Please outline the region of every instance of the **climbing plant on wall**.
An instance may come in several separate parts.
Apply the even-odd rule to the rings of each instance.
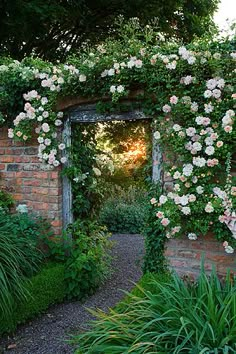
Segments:
[[[70,166],[65,167],[63,174],[67,175],[72,183],[73,203],[73,212],[75,220],[92,218],[100,203],[102,197],[97,186],[97,180],[99,179],[101,172],[97,165],[96,159],[99,152],[96,141],[97,124],[74,124],[72,127],[72,145],[70,151]]]
[[[234,39],[196,41],[185,47],[179,43],[171,42],[165,43],[157,39],[153,46],[153,39],[157,36],[150,27],[143,29],[129,26],[123,36],[123,40],[115,41],[109,40],[98,46],[70,58],[66,64],[56,66],[37,59],[25,59],[21,62],[3,59],[0,68],[1,89],[0,96],[1,120],[10,126],[13,113],[17,112],[8,136],[17,140],[26,141],[31,138],[33,124],[38,138],[39,148],[38,155],[40,160],[54,167],[66,162],[66,156],[61,157],[60,152],[66,148],[63,142],[58,142],[58,129],[63,123],[63,113],[56,110],[57,102],[65,96],[78,95],[85,97],[111,98],[114,110],[120,100],[128,97],[130,92],[136,92],[136,99],[141,102],[145,113],[155,118],[158,128],[154,136],[169,153],[169,174],[174,178],[174,188],[172,192],[162,194],[159,199],[155,194],[151,200],[153,211],[156,216],[154,224],[168,237],[173,237],[183,233],[193,240],[212,229],[223,244],[227,253],[234,252],[235,240],[231,224],[235,217],[235,188],[230,174],[235,138],[234,124],[235,120],[235,70],[236,56]],[[175,163],[172,152],[177,153],[178,158]]]

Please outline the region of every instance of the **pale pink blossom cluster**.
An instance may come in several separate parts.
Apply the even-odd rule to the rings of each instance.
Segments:
[[[125,89],[123,85],[117,85],[119,86],[112,85],[110,88],[110,92],[112,93],[116,93],[116,92],[120,93],[124,92]]]
[[[214,198],[218,197],[222,200],[221,204],[226,209],[225,214],[219,216],[219,221],[226,223],[230,216],[229,215],[232,205],[230,199],[226,197],[225,191],[221,190],[217,187],[213,190],[214,195],[210,195],[208,191],[205,191],[205,186],[200,184],[196,186],[195,193],[185,194],[181,194],[183,184],[187,188],[191,187],[193,183],[201,183],[201,177],[212,174],[209,170],[219,165],[219,159],[215,155],[221,147],[224,146],[224,141],[220,139],[221,134],[218,123],[214,122],[213,118],[206,116],[211,114],[215,108],[211,101],[203,106],[205,113],[202,115],[198,114],[195,118],[196,123],[184,128],[178,123],[174,123],[171,130],[169,129],[171,136],[177,136],[184,139],[183,145],[187,151],[193,155],[192,162],[184,163],[182,169],[173,167],[169,174],[173,176],[174,181],[173,192],[169,192],[167,195],[170,199],[178,208],[181,214],[185,216],[191,215],[192,211],[191,203],[195,203],[203,195],[208,196],[203,207],[206,214],[211,214],[217,212],[216,206],[214,202]],[[169,100],[171,107],[168,103],[161,108],[166,115],[175,110],[174,106],[183,103],[190,106],[191,113],[198,112],[199,108],[197,102],[192,102],[189,96],[180,98],[172,94]],[[225,86],[225,81],[221,78],[213,78],[206,82],[207,89],[204,94],[205,98],[207,96],[218,99],[221,97],[221,91]],[[234,121],[235,112],[231,109],[227,110],[222,120],[222,126],[225,132],[231,133]],[[157,214],[157,218],[164,218],[164,214],[166,199],[162,194],[159,200],[159,206],[163,207],[163,211],[159,210]],[[180,82],[186,85],[192,82],[191,77],[183,77]],[[190,54],[181,48],[180,53],[181,57],[186,60]],[[191,239],[197,239],[197,234],[191,233],[187,235]],[[209,172],[199,173],[199,168],[207,168]],[[231,193],[236,196],[236,187],[231,187]],[[168,229],[165,236],[171,237],[171,233]],[[230,253],[231,248],[229,247],[224,249]],[[170,222],[173,220],[169,217]]]
[[[151,56],[150,63],[153,65],[155,65],[158,59],[163,63],[168,70],[175,70],[177,65],[177,60],[179,59],[178,55],[175,54],[165,55],[158,53]]]
[[[209,79],[206,83],[207,90],[204,93],[204,97],[207,98],[211,98],[219,99],[221,96],[221,91],[224,87],[225,86],[225,82],[224,79],[220,78],[211,78],[213,79]]]
[[[142,68],[143,64],[142,60],[138,59],[136,58],[138,57],[133,56],[135,57],[131,57],[129,61],[127,63],[127,67],[130,69],[134,67],[139,69]]]
[[[222,126],[225,132],[227,133],[231,133],[233,129],[233,125],[235,114],[236,113],[232,110],[227,110],[223,118],[222,119]]]
[[[180,79],[180,83],[185,85],[189,85],[195,81],[196,79],[196,78],[190,75],[185,76],[187,77],[183,77]]]
[[[174,95],[170,97],[170,103],[176,105],[178,102],[178,97]]]
[[[189,65],[191,65],[195,64],[196,60],[196,58],[195,53],[186,49],[186,47],[180,47],[178,52],[179,52],[180,57],[188,62]]]

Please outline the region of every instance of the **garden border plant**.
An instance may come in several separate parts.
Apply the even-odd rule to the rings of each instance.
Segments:
[[[1,119],[4,124],[13,125],[9,130],[9,137],[22,141],[28,141],[32,135],[32,122],[38,137],[39,149],[38,154],[39,160],[55,167],[66,162],[66,157],[59,154],[66,149],[65,143],[58,143],[58,129],[63,123],[63,112],[56,112],[57,102],[67,96],[96,97],[110,97],[114,110],[122,98],[128,97],[130,91],[141,88],[142,92],[137,99],[141,99],[144,113],[154,118],[158,127],[154,137],[169,151],[178,152],[178,160],[175,166],[171,166],[169,173],[175,180],[174,191],[156,198],[155,194],[151,200],[155,217],[154,225],[169,238],[186,233],[190,239],[195,239],[200,235],[212,230],[225,247],[226,252],[232,253],[236,244],[234,234],[230,231],[235,218],[235,192],[230,175],[230,159],[233,153],[235,137],[235,132],[233,128],[235,117],[235,65],[236,55],[233,39],[216,40],[208,39],[197,40],[186,46],[173,42],[166,43],[156,39],[156,35],[150,27],[141,28],[133,20],[133,25],[127,26],[121,40],[108,40],[102,44],[69,58],[67,64],[54,65],[37,59],[25,58],[21,63],[8,58],[1,59],[0,72],[1,86],[0,99]],[[220,175],[216,181],[215,175]]]

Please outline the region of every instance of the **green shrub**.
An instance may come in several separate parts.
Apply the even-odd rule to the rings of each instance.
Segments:
[[[28,293],[23,281],[36,272],[43,257],[42,252],[39,251],[37,247],[37,242],[32,237],[34,229],[29,226],[30,225],[29,216],[20,217],[16,215],[11,215],[2,210],[0,213],[0,322],[5,320],[12,313],[15,300],[22,301],[26,298]],[[26,221],[26,217],[29,222],[27,225]],[[28,225],[27,228],[23,226]]]
[[[139,190],[131,186],[126,190],[120,189],[118,193],[113,196],[106,201],[101,209],[100,213],[99,220],[102,224],[106,225],[109,231],[115,233],[129,233],[133,234],[137,233],[141,233],[143,229],[147,219],[147,201],[146,194],[145,190]]]
[[[105,228],[97,226],[96,224],[89,223],[86,228],[85,226],[81,227],[80,221],[71,226],[71,232],[74,238],[73,249],[65,264],[65,270],[66,292],[67,296],[69,299],[73,298],[82,299],[92,294],[105,278],[109,271],[110,256],[107,253],[110,243],[108,239],[109,234],[107,233]]]
[[[210,279],[202,272],[196,283],[187,282],[174,275],[164,280],[154,276],[146,275],[148,283],[144,282],[142,286],[138,286],[138,291],[131,293],[123,305],[107,314],[101,311],[96,314],[98,320],[94,322],[93,328],[86,333],[78,335],[74,340],[80,346],[76,353],[86,354],[99,353],[108,354],[133,353],[137,354],[146,353],[171,353],[176,354],[180,353],[191,354],[209,353],[220,354],[232,354],[236,352],[236,285],[229,277],[222,284],[213,271]]]
[[[43,312],[52,304],[62,302],[65,296],[64,268],[64,264],[51,264],[46,266],[36,275],[32,277],[29,281],[25,281],[24,286],[27,292],[27,298],[25,298],[21,301],[16,301],[14,305],[14,310],[11,315],[4,321],[0,321],[0,333],[8,332],[14,330],[18,324],[22,323],[29,319],[30,319]]]
[[[14,205],[14,201],[11,195],[4,190],[0,188],[0,208],[4,209],[8,209]]]
[[[144,257],[143,270],[144,274],[149,272],[158,273],[162,273],[167,270],[166,263],[166,259],[164,254],[166,241],[167,241],[166,235],[161,228],[154,211],[155,206],[154,206],[149,202],[149,206],[147,206],[148,211],[147,213],[148,215],[145,230],[144,228],[143,234],[145,238],[145,253]],[[149,201],[155,195],[157,196],[157,200],[160,193],[160,187],[157,183],[150,188],[149,195]]]

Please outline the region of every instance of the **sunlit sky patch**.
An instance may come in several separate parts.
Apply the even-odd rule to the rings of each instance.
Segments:
[[[216,23],[219,27],[222,30],[228,27],[227,24],[227,20],[231,23],[234,21],[236,21],[236,0],[221,0],[221,2],[218,7],[219,7],[217,12],[215,14],[214,19]]]

